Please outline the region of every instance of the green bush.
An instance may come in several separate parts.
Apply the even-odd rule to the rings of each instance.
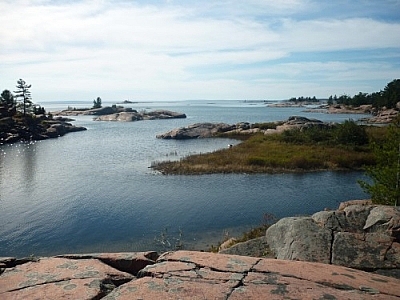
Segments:
[[[359,146],[368,144],[369,138],[368,140],[368,135],[364,127],[362,126],[357,125],[354,121],[350,120],[348,120],[343,123],[339,125],[338,126],[336,130],[336,139],[337,143],[344,145],[350,145]]]

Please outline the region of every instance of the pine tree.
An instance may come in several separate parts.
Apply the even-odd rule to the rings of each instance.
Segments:
[[[25,81],[23,79],[19,79],[17,82],[17,91],[14,91],[16,100],[17,99],[21,99],[21,105],[23,108],[23,114],[25,118],[26,114],[26,113],[32,105],[31,96],[31,94],[29,90],[31,87],[31,85],[27,85]]]
[[[96,97],[98,98],[95,100],[93,100],[93,107],[94,109],[99,108],[103,107],[102,106],[102,101],[100,97]]]

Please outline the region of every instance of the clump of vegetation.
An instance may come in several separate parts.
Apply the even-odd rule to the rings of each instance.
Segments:
[[[98,96],[96,100],[93,100],[93,107],[91,108],[95,109],[103,107],[102,106],[102,99],[99,97]]]
[[[392,205],[396,206],[400,205],[400,119],[397,119],[395,123],[389,126],[385,132],[381,134],[379,139],[375,139],[371,146],[376,159],[376,164],[371,166],[366,166],[366,175],[372,180],[369,182],[360,180],[359,183],[365,192],[369,193],[373,202],[379,204]]]

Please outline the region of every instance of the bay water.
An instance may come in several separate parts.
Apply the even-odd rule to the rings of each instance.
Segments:
[[[145,110],[164,109],[185,113],[187,119],[156,120],[132,122],[96,122],[89,116],[76,116],[73,124],[87,127],[87,131],[71,133],[57,139],[0,146],[0,256],[57,255],[55,254],[121,251],[172,250],[178,245],[188,249],[202,250],[214,245],[228,236],[240,235],[244,231],[263,223],[266,216],[273,215],[277,218],[298,215],[308,215],[326,208],[336,208],[341,201],[367,198],[356,181],[363,178],[362,172],[323,172],[299,174],[224,174],[177,176],[162,175],[149,168],[154,161],[177,160],[187,155],[214,151],[240,142],[235,140],[218,138],[177,141],[156,139],[156,135],[178,127],[200,122],[251,123],[284,120],[295,114],[328,122],[342,122],[348,119],[356,120],[366,115],[345,115],[304,112],[305,108],[293,107],[286,108],[268,107],[262,102],[226,101],[198,101],[154,102],[123,104],[139,111]],[[84,102],[51,102],[42,104],[49,110],[55,110],[92,105]]]

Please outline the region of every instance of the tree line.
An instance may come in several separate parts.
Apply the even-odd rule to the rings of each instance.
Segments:
[[[387,84],[384,89],[378,92],[374,92],[369,94],[367,93],[360,92],[352,97],[348,95],[342,95],[338,97],[337,95],[331,96],[329,97],[328,102],[329,105],[336,104],[340,104],[354,106],[367,105],[371,105],[378,110],[384,108],[390,109],[391,108],[396,108],[396,104],[400,101],[400,79],[395,79]]]

